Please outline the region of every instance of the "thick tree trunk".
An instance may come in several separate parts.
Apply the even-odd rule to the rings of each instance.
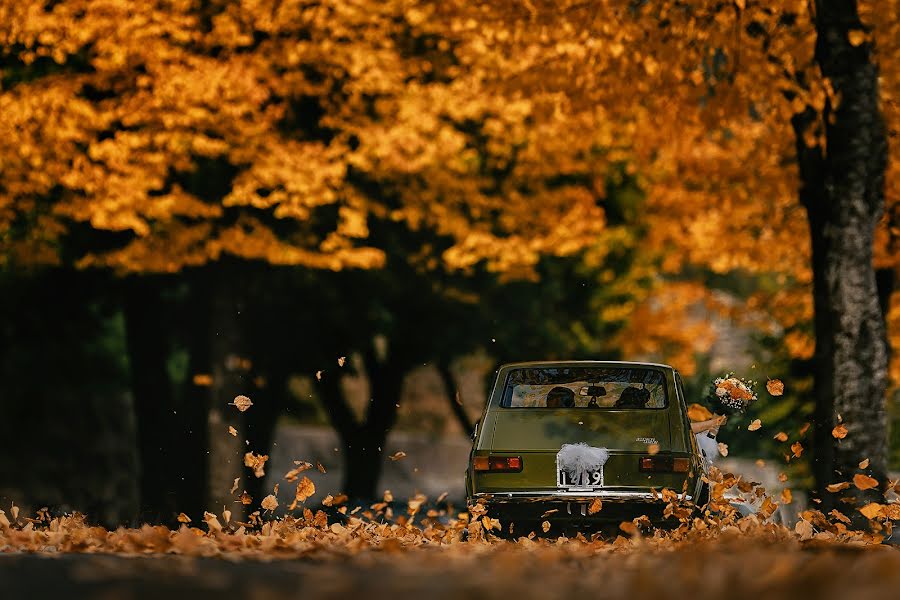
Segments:
[[[824,76],[829,78],[841,101],[837,107],[827,107],[823,117],[827,147],[824,151],[803,146],[803,131],[815,123],[808,113],[795,118],[801,179],[800,197],[808,212],[812,243],[816,346],[815,474],[818,491],[827,502],[824,485],[853,478],[861,460],[870,459],[867,473],[883,481],[886,470],[886,393],[888,354],[885,323],[880,305],[872,259],[874,230],[883,209],[884,174],[886,163],[886,134],[878,103],[877,67],[871,61],[869,43],[853,46],[847,37],[850,31],[863,29],[856,11],[856,3],[848,0],[816,1],[817,46],[815,55]],[[850,432],[845,439],[835,440],[830,433],[840,417]]]
[[[173,447],[171,435],[174,405],[171,383],[167,369],[169,346],[166,336],[166,317],[163,310],[159,278],[150,276],[129,278],[124,284],[125,292],[124,310],[128,356],[137,428],[139,468],[140,519],[156,523],[169,519],[175,514],[177,489],[172,476],[172,464],[179,460],[177,448]]]

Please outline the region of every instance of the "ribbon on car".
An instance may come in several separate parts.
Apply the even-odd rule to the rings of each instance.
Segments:
[[[609,458],[609,451],[605,448],[592,447],[583,442],[573,444],[563,444],[557,455],[557,462],[558,468],[566,473],[570,481],[575,482],[580,486],[587,486],[591,484],[590,473],[600,470]]]

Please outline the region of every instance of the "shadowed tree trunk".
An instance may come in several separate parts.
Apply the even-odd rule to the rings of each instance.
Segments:
[[[460,402],[458,390],[450,365],[445,361],[439,361],[437,367],[442,380],[451,411],[459,423],[464,435],[468,436],[472,434],[474,425],[466,412],[464,405]]]
[[[176,511],[177,491],[172,475],[172,465],[179,460],[177,449],[173,447],[171,435],[174,405],[171,383],[167,368],[169,346],[166,334],[166,316],[163,309],[159,278],[152,276],[130,278],[124,282],[125,292],[124,309],[128,358],[136,418],[139,464],[138,477],[140,500],[140,519],[155,522],[169,520]]]
[[[827,506],[831,501],[824,488],[827,484],[851,479],[863,458],[871,461],[866,472],[882,482],[886,472],[886,393],[888,358],[886,328],[872,263],[874,230],[883,209],[887,147],[885,127],[879,110],[878,71],[872,62],[869,42],[854,47],[847,36],[851,30],[863,30],[854,0],[816,1],[816,59],[824,76],[829,78],[840,99],[839,106],[826,105],[823,121],[827,149],[807,148],[802,140],[805,130],[818,125],[810,111],[794,118],[801,180],[800,198],[806,209],[811,231],[816,343],[815,360],[815,455],[814,470],[817,488]],[[840,416],[850,432],[844,440],[835,440],[830,433]]]

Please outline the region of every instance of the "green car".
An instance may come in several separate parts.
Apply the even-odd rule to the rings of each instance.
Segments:
[[[517,532],[525,532],[543,521],[562,521],[567,525],[586,526],[616,523],[645,515],[653,522],[663,522],[665,504],[659,493],[665,488],[696,504],[705,493],[702,457],[690,427],[681,377],[672,367],[660,364],[629,362],[569,361],[506,364],[500,368],[485,410],[475,429],[466,479],[467,502],[485,504],[489,515],[500,519],[504,531],[512,524]]]

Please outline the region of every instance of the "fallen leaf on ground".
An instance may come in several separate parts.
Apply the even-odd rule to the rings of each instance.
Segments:
[[[263,499],[261,503],[261,507],[265,510],[270,511],[274,511],[278,507],[278,503],[277,498],[273,495],[268,495]]]
[[[761,420],[759,419],[754,419],[748,426],[748,431],[756,431],[760,429],[762,425]]]
[[[856,474],[853,478],[853,482],[856,487],[861,490],[866,490],[870,489],[877,488],[879,484],[877,480],[873,478],[863,474]]]
[[[766,384],[767,391],[773,396],[779,396],[783,395],[784,391],[784,384],[781,380],[777,379],[769,379]]]
[[[234,398],[234,401],[229,404],[236,407],[240,412],[244,412],[250,408],[253,404],[249,397],[243,395],[239,395]]]
[[[848,430],[845,425],[839,424],[833,428],[832,432],[832,436],[837,439],[844,439],[848,434]]]
[[[788,440],[788,436],[785,432],[781,431],[774,436],[774,439],[781,442],[785,442]]]
[[[399,460],[407,456],[407,454],[403,451],[398,451],[388,457],[393,461]]]

